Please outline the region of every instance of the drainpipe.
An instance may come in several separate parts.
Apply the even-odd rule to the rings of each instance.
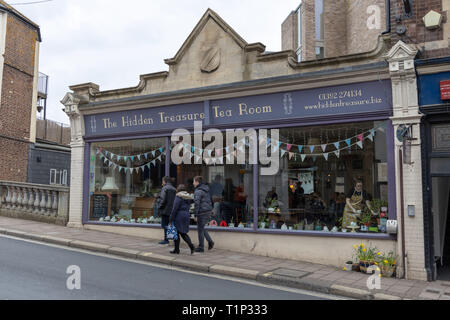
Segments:
[[[386,31],[382,32],[382,35],[387,34],[391,32],[391,24],[390,20],[391,16],[390,9],[391,8],[390,4],[390,0],[386,0],[385,2],[386,14]]]
[[[402,249],[401,254],[403,265],[403,277],[407,279],[406,272],[406,268],[407,256],[405,253],[405,234],[404,229],[405,231],[404,224],[404,200],[403,179],[403,156],[402,151],[403,150],[399,149],[399,164],[400,178],[399,176],[400,182],[400,193],[401,207],[400,211],[401,229]]]

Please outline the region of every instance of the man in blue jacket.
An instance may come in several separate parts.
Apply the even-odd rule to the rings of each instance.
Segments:
[[[206,224],[210,221],[211,217],[212,207],[211,196],[209,192],[209,187],[203,183],[203,178],[199,176],[194,177],[193,186],[195,187],[194,194],[194,214],[197,220],[197,225],[199,244],[195,251],[196,252],[204,252],[204,237],[208,242],[208,250],[212,249],[214,245],[213,241],[205,229]]]

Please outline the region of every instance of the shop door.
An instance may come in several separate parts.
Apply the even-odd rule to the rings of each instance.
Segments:
[[[450,159],[432,159],[432,186],[432,205],[434,237],[434,253],[437,270],[437,280],[450,280],[450,220],[449,216],[450,210],[450,172],[443,172],[446,171],[450,171]],[[440,173],[433,173],[433,171]],[[446,169],[444,170],[444,165]]]

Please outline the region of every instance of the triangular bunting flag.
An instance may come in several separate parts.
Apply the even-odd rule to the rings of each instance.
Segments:
[[[293,155],[293,153],[289,152],[289,160],[291,160]]]
[[[156,166],[156,160],[152,160],[154,161],[151,161],[151,164],[154,166]]]
[[[122,160],[121,159],[121,156],[117,156],[118,161]]]
[[[128,158],[127,156],[124,156],[124,161],[126,162]]]
[[[141,159],[141,155],[137,155],[139,162]]]
[[[282,149],[281,150],[281,158],[283,158],[284,154],[285,156],[286,151]]]
[[[307,155],[301,154],[301,158],[302,162],[305,160],[306,156]]]
[[[346,139],[345,141],[349,147],[351,144],[351,139]]]
[[[324,153],[323,155],[326,160],[328,161],[328,158],[329,154],[328,153]]]
[[[150,153],[152,153],[152,157],[155,157],[156,151],[154,150]]]
[[[287,150],[290,151],[292,147],[292,144],[287,144]]]
[[[313,153],[315,146],[310,146],[310,152]]]
[[[162,153],[163,152],[163,148],[161,148],[163,147],[159,148],[159,152]]]
[[[141,165],[141,169],[144,173],[145,169],[145,165],[143,165],[142,167]]]
[[[326,144],[322,144],[321,147],[323,151],[324,152],[325,152],[327,145]]]
[[[361,134],[356,137],[361,141],[363,140],[363,134]]]
[[[133,162],[135,157],[133,156],[131,156],[131,161]]]
[[[148,153],[146,153],[144,154],[146,161],[148,158]]]
[[[281,147],[282,143],[283,142],[278,141],[278,147]]]
[[[301,153],[303,148],[303,146],[299,145],[298,146],[299,153]]]
[[[363,149],[363,145],[362,141],[358,141],[357,144],[361,149]]]
[[[339,158],[340,154],[340,150],[338,150],[334,152],[337,158]]]
[[[318,157],[314,155],[313,157],[312,155],[313,162],[315,162],[317,158]]]
[[[108,156],[109,152],[105,150],[105,155]]]
[[[334,145],[336,149],[340,149],[339,148],[340,143],[339,142],[335,142]]]

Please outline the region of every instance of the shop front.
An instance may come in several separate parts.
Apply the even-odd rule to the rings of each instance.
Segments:
[[[294,51],[267,52],[261,43],[248,44],[212,10],[208,10],[175,56],[164,61],[169,65],[169,71],[143,75],[138,86],[100,92],[98,84],[89,83],[73,86],[62,102],[71,120],[72,138],[72,163],[69,226],[138,236],[160,240],[163,235],[157,201],[164,175],[173,177],[175,187],[183,183],[191,193],[193,177],[201,175],[209,186],[211,198],[214,204],[212,219],[208,227],[216,248],[331,265],[342,267],[352,256],[355,243],[367,242],[385,252],[398,251],[395,225],[398,205],[394,144],[393,105],[391,74],[385,55],[387,50],[386,39],[380,36],[372,51],[360,54],[298,63]],[[191,219],[192,238],[196,239],[195,219]]]
[[[422,138],[424,142],[422,158],[426,172],[424,176],[424,197],[425,237],[425,252],[428,275],[429,280],[450,280],[450,221],[449,217],[450,203],[450,83],[450,65],[448,57],[439,59],[419,60],[416,63],[419,76],[419,100],[421,113],[425,114],[422,127]]]
[[[84,116],[85,140],[83,211],[82,223],[86,227],[126,233],[130,232],[157,239],[162,238],[161,219],[156,202],[164,175],[172,176],[175,186],[183,184],[193,193],[193,178],[201,174],[209,186],[214,209],[209,228],[215,238],[218,247],[272,256],[288,257],[337,265],[350,256],[344,254],[356,243],[367,241],[377,243],[378,247],[394,249],[395,236],[387,234],[386,220],[396,220],[393,154],[393,129],[389,118],[392,109],[391,84],[389,80],[382,80],[319,88],[231,98],[104,113],[97,113],[95,104],[83,107],[91,113]],[[355,190],[356,184],[362,184],[362,197]],[[191,229],[196,230],[195,222],[192,215]],[[261,155],[267,155],[269,162],[264,162]],[[183,162],[173,162],[176,157],[182,158]]]

